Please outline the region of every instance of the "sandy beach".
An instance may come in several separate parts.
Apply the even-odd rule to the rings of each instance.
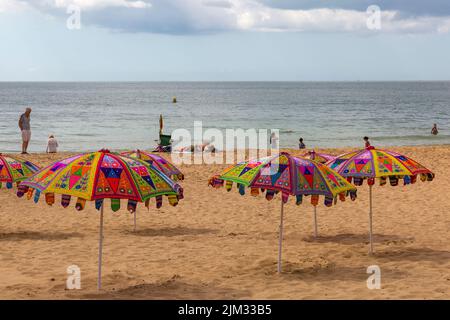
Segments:
[[[405,186],[375,186],[374,191],[374,229],[375,255],[368,256],[368,185],[358,187],[358,200],[342,202],[328,209],[320,203],[318,208],[319,238],[313,239],[313,208],[308,202],[297,207],[292,197],[285,207],[285,228],[283,254],[284,272],[279,276],[276,271],[280,198],[268,202],[262,197],[240,196],[235,188],[229,194],[223,189],[215,190],[207,185],[208,178],[224,169],[227,165],[183,165],[179,167],[187,177],[181,183],[184,188],[185,199],[176,207],[170,207],[165,197],[163,207],[158,210],[152,206],[149,212],[143,205],[138,205],[138,231],[133,233],[133,217],[123,208],[118,212],[105,211],[103,290],[99,293],[96,288],[99,214],[90,202],[84,211],[77,212],[72,205],[66,210],[57,203],[51,208],[41,199],[40,203],[17,198],[14,191],[0,188],[0,299],[102,299],[109,298],[132,299],[450,299],[450,218],[446,198],[450,193],[450,146],[389,147],[409,156],[436,172],[435,181]],[[81,290],[66,290],[67,268],[72,264],[81,268]],[[365,282],[370,275],[365,272],[369,265],[378,265],[381,270],[381,290],[369,290]],[[30,154],[25,158],[44,166],[71,154]],[[337,154],[351,149],[319,150]],[[296,156],[303,152],[285,149]]]

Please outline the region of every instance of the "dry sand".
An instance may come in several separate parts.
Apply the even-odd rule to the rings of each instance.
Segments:
[[[138,232],[132,233],[133,217],[123,209],[117,213],[105,211],[103,291],[96,291],[99,215],[90,202],[84,211],[78,212],[71,206],[65,210],[58,204],[50,207],[42,200],[38,203],[17,198],[12,190],[0,189],[0,299],[95,299],[114,298],[137,299],[274,299],[450,299],[450,221],[448,197],[450,193],[450,146],[426,146],[389,148],[405,153],[435,171],[435,181],[406,186],[374,188],[374,227],[375,255],[368,256],[367,236],[368,222],[368,185],[359,188],[357,201],[340,202],[331,208],[318,207],[319,239],[312,238],[313,224],[312,216],[313,208],[308,202],[296,207],[292,197],[285,207],[284,274],[276,274],[279,214],[280,203],[279,198],[269,202],[261,197],[240,196],[235,188],[229,194],[223,189],[216,190],[207,186],[208,178],[226,167],[221,165],[183,165],[185,197],[177,207],[171,207],[165,198],[162,209],[152,208],[149,213],[143,206],[138,206]],[[81,290],[66,290],[67,267],[74,264],[81,268]],[[366,268],[377,264],[381,269],[381,290],[368,290]],[[67,155],[31,154],[28,158],[42,165],[46,165]]]

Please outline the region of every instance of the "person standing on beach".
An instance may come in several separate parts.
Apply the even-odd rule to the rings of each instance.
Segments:
[[[435,123],[432,128],[431,130],[431,134],[433,135],[437,135],[439,131],[438,132],[437,124]]]
[[[18,125],[21,131],[22,139],[22,154],[27,154],[27,150],[31,137],[30,116],[32,109],[28,107],[27,107],[24,113],[20,116],[19,120]]]
[[[300,138],[299,141],[299,149],[305,149],[306,147],[306,146],[303,141],[303,138]]]
[[[365,136],[363,139],[365,142],[365,147],[366,149],[371,147],[371,145],[369,141],[369,137]]]

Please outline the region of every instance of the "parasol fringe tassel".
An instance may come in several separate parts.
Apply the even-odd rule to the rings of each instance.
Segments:
[[[313,206],[317,206],[319,201],[319,195],[311,195],[311,203]]]
[[[30,200],[32,199],[35,189],[34,188],[30,188],[27,193],[27,199]]]
[[[120,208],[121,205],[120,200],[121,199],[111,199],[111,209],[113,212],[117,212]]]
[[[289,197],[289,193],[286,192],[282,192],[282,199],[283,203],[287,203]]]
[[[75,203],[75,208],[77,211],[81,211],[84,210],[86,202],[86,199],[80,198],[78,198],[76,204]]]
[[[47,204],[47,205],[52,206],[55,202],[55,194],[53,193],[46,193],[45,196],[45,200]]]
[[[245,186],[243,184],[239,184],[239,182],[237,185],[239,190],[239,194],[243,196],[244,194],[245,196]]]
[[[251,188],[251,195],[255,197],[259,195],[259,189],[257,188]]]
[[[276,193],[272,190],[267,190],[266,193],[266,199],[269,201],[273,199],[275,194]]]
[[[30,187],[22,185],[18,187],[17,195],[20,199],[21,198],[28,192],[29,188]]]
[[[38,190],[36,190],[34,197],[34,202],[37,203],[38,203],[40,197],[40,193],[42,193]]]
[[[333,201],[334,201],[333,197],[331,197],[325,196],[324,203],[325,206],[330,207],[333,205]]]
[[[104,199],[96,199],[95,202],[95,206],[96,210],[100,211],[103,205],[104,201]]]
[[[169,204],[172,206],[176,206],[178,203],[178,199],[177,195],[170,195],[168,196]]]
[[[128,202],[127,207],[127,209],[132,215],[135,211],[136,213],[137,201],[129,199]]]
[[[296,195],[296,205],[298,205],[302,204],[303,200],[303,195],[299,194],[300,195]]]
[[[63,208],[67,208],[69,205],[71,200],[71,196],[69,195],[65,195],[64,193],[61,197],[61,204]]]
[[[162,207],[163,199],[164,198],[160,195],[158,196],[156,196],[156,208],[158,209]]]

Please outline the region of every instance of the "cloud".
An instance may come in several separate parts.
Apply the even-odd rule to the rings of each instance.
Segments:
[[[46,13],[56,16],[67,17],[66,8],[70,5],[80,6],[82,25],[93,25],[118,31],[129,32],[142,32],[172,34],[196,34],[232,31],[312,32],[401,33],[448,33],[450,29],[450,1],[435,0],[426,2],[413,0],[388,1],[344,0],[339,1],[285,0],[21,0],[22,3]],[[373,31],[367,29],[368,14],[365,9],[374,2],[381,7],[381,30]],[[20,0],[0,0],[14,3]]]
[[[325,0],[257,0],[262,4],[274,8],[304,10],[323,8],[365,11],[368,6],[373,5],[379,6],[382,10],[393,11],[397,11],[403,15],[414,16],[443,16],[450,15],[450,1],[446,0],[371,0],[339,0],[335,1]]]
[[[222,8],[227,8],[229,9],[233,7],[233,5],[231,1],[225,0],[205,0],[201,3],[205,6],[215,7]]]
[[[95,10],[112,7],[125,8],[137,8],[142,9],[146,8],[151,7],[151,3],[147,0],[82,0],[15,0],[18,2],[23,2],[27,3],[32,6],[43,9],[54,9],[52,8],[60,9],[64,9],[71,5],[73,5],[85,10]],[[5,0],[8,1],[13,1],[11,0]]]
[[[20,10],[23,10],[25,6],[23,3],[17,0],[1,0],[0,3],[0,13],[4,12],[8,12]]]

